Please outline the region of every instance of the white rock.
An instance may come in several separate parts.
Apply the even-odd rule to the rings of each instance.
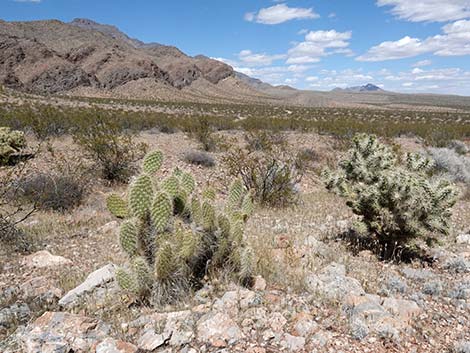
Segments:
[[[114,264],[109,264],[93,272],[88,276],[84,282],[77,287],[69,291],[65,296],[60,299],[59,304],[64,307],[71,305],[79,298],[86,294],[91,292],[100,286],[106,283],[113,281],[114,279],[116,267]]]
[[[461,234],[456,238],[456,242],[459,244],[469,244],[470,246],[470,233],[468,234]]]
[[[293,336],[289,334],[285,334],[284,338],[281,344],[290,351],[297,352],[303,349],[305,345],[305,341],[306,341],[304,337]]]
[[[158,334],[153,331],[155,330],[149,329],[141,336],[137,343],[139,348],[145,351],[152,351],[166,343],[170,338],[171,337],[167,334]]]
[[[61,256],[53,255],[49,252],[45,250],[43,250],[27,256],[23,260],[23,264],[29,267],[34,268],[42,268],[62,266],[67,266],[72,264],[72,261],[66,258]]]
[[[197,323],[197,336],[198,340],[204,343],[209,343],[212,345],[219,341],[224,341],[230,344],[235,343],[243,338],[244,336],[241,330],[235,322],[226,314],[218,312],[220,313],[209,313],[203,316]]]
[[[114,338],[107,338],[96,346],[96,353],[136,353],[138,349],[137,347],[132,344],[125,342],[113,339]]]

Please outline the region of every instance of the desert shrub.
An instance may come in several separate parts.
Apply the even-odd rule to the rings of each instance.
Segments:
[[[457,153],[461,155],[465,155],[465,154],[469,153],[470,149],[464,142],[458,140],[454,140],[449,143],[448,148],[450,148],[454,150]]]
[[[215,164],[214,158],[209,154],[201,151],[187,151],[184,156],[184,160],[188,163],[195,165],[197,165],[207,167],[213,167]]]
[[[23,132],[19,131],[12,130],[7,127],[0,127],[0,166],[10,164],[13,155],[20,152],[24,148],[26,147],[26,141]]]
[[[32,242],[30,237],[25,232],[17,227],[22,223],[36,211],[35,206],[23,205],[17,196],[18,191],[16,181],[26,174],[26,163],[21,163],[12,167],[7,167],[0,168],[0,249],[18,251],[24,252],[32,249]]]
[[[145,144],[136,142],[134,136],[129,132],[123,132],[116,122],[109,118],[95,117],[86,121],[74,131],[74,140],[84,149],[87,156],[97,164],[103,178],[108,181],[127,182],[135,170],[134,163],[144,155],[147,147]]]
[[[90,181],[89,170],[80,159],[74,160],[67,159],[61,154],[53,152],[47,163],[47,168],[38,171],[31,168],[20,177],[13,182],[15,192],[7,195],[11,201],[14,199],[23,203],[33,204],[36,209],[60,211],[66,211],[80,205],[86,193]]]
[[[470,184],[470,156],[462,155],[458,153],[453,149],[445,148],[429,148],[428,152],[430,156],[434,161],[435,165],[438,170],[446,172],[451,180],[465,183]]]
[[[127,201],[113,194],[107,200],[108,208],[114,215],[125,219],[120,228],[119,243],[129,259],[127,267],[120,268],[117,272],[117,279],[121,288],[135,295],[145,302],[146,300],[158,305],[178,300],[192,288],[197,288],[206,275],[212,275],[223,269],[228,269],[239,280],[244,283],[251,279],[253,263],[253,251],[247,245],[244,238],[245,223],[253,208],[250,194],[246,192],[240,180],[233,181],[224,208],[216,208],[215,203],[215,192],[209,188],[200,193],[195,190],[195,182],[192,175],[176,168],[171,175],[157,184],[154,176],[162,164],[163,156],[160,151],[149,153],[144,160],[141,173],[129,187]]]
[[[296,202],[299,195],[298,188],[298,184],[301,180],[303,172],[299,160],[295,157],[292,158],[286,150],[273,145],[272,148],[261,151],[253,151],[248,148],[232,148],[223,160],[229,174],[236,177],[241,177],[246,188],[251,191],[255,200],[259,203],[266,206],[283,207]]]
[[[280,133],[271,131],[261,130],[252,130],[254,131],[249,131],[244,134],[244,138],[247,146],[247,149],[251,151],[272,151],[274,147],[280,148],[284,148],[287,146],[287,142],[284,136]]]
[[[379,142],[375,136],[361,134],[354,137],[352,147],[341,161],[336,172],[326,170],[323,174],[327,188],[337,193],[346,199],[346,203],[360,219],[357,227],[359,232],[371,234],[384,246],[382,256],[388,258],[392,256],[397,247],[409,247],[413,245],[418,245],[417,240],[423,239],[430,243],[437,234],[448,234],[450,225],[451,209],[457,199],[457,191],[449,181],[436,178],[430,178],[428,173],[432,165],[431,161],[417,154],[406,154],[402,160],[398,158],[391,148]]]
[[[211,152],[217,150],[217,147],[221,140],[215,135],[213,127],[209,118],[200,117],[198,118],[193,118],[193,121],[189,123],[186,129],[190,137],[196,140],[200,143],[203,150],[207,152]]]

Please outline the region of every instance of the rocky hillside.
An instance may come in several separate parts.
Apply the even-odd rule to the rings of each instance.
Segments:
[[[0,84],[24,91],[43,94],[52,94],[87,88],[96,91],[111,91],[133,82],[145,80],[171,91],[181,90],[192,85],[197,80],[202,81],[204,85],[216,85],[224,79],[234,78],[233,68],[223,63],[203,56],[190,57],[174,47],[153,43],[147,44],[129,37],[112,26],[99,24],[90,20],[77,19],[68,24],[56,20],[25,22],[10,22],[0,21]]]

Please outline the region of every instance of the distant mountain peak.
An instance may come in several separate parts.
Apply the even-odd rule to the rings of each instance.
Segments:
[[[384,90],[379,87],[378,86],[371,83],[369,83],[361,86],[357,86],[345,88],[336,88],[331,91],[338,92],[383,92]]]

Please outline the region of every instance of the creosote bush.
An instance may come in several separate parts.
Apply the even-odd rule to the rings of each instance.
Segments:
[[[102,178],[109,181],[122,182],[127,182],[134,171],[134,163],[144,156],[147,147],[145,144],[136,142],[134,137],[131,133],[127,133],[122,130],[112,118],[93,117],[85,120],[73,133],[74,139],[85,151],[86,155],[96,163],[101,172]]]
[[[202,117],[198,118],[193,118],[193,121],[190,122],[186,128],[186,132],[187,131],[190,137],[196,139],[201,145],[203,151],[210,152],[217,150],[220,140],[214,133],[214,128],[211,123],[210,119]]]
[[[339,164],[338,170],[334,172],[326,170],[323,174],[327,188],[337,193],[346,199],[347,204],[360,219],[356,226],[358,233],[372,234],[382,246],[382,256],[389,259],[399,247],[417,246],[420,239],[424,240],[428,243],[432,242],[438,234],[448,234],[450,226],[451,210],[457,199],[457,192],[455,188],[449,181],[435,178],[430,178],[429,171],[432,167],[431,161],[417,154],[406,154],[402,159],[398,158],[392,149],[386,145],[380,143],[376,137],[363,134],[358,134],[353,139],[353,145]]]
[[[266,206],[283,207],[296,202],[298,199],[299,194],[297,186],[301,180],[303,173],[302,169],[303,165],[297,156],[292,157],[287,150],[285,144],[279,145],[264,135],[262,151],[257,149],[257,145],[249,144],[244,148],[233,147],[224,158],[223,161],[230,175],[241,178],[246,188],[252,192],[254,200],[261,204]]]
[[[160,305],[179,300],[192,289],[199,287],[204,277],[213,275],[222,270],[227,270],[242,283],[248,283],[252,275],[253,263],[253,251],[246,243],[244,236],[245,223],[253,209],[251,195],[247,193],[240,180],[234,180],[223,208],[216,207],[216,194],[211,188],[198,193],[193,175],[176,168],[171,176],[157,183],[155,176],[163,161],[163,155],[159,150],[146,155],[140,173],[130,185],[126,200],[114,194],[107,198],[108,209],[116,216],[124,219],[120,227],[119,240],[121,247],[129,259],[128,264],[117,271],[117,279],[121,288],[136,296],[142,301]]]

